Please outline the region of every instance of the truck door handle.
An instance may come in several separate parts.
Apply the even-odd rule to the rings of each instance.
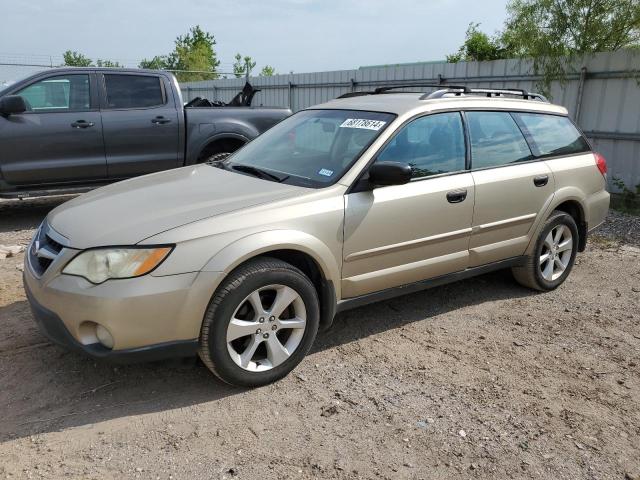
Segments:
[[[171,120],[166,118],[163,116],[158,116],[153,119],[150,121],[154,124],[166,124],[171,122]]]
[[[84,129],[92,127],[95,125],[94,122],[87,122],[84,120],[78,120],[78,121],[71,123],[71,127],[77,129]]]
[[[461,190],[457,190],[451,191],[446,194],[447,200],[450,203],[459,203],[465,200],[467,195],[467,191],[468,190],[465,189]]]
[[[541,175],[534,177],[533,182],[536,187],[541,187],[545,186],[548,182],[549,177],[547,176],[549,175]]]

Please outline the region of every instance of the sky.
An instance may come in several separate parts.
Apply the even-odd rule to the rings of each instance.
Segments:
[[[59,62],[63,52],[69,49],[79,51],[90,57],[116,60],[128,66],[136,66],[140,59],[171,52],[175,38],[197,24],[215,35],[221,71],[230,71],[235,53],[253,56],[258,69],[268,63],[279,73],[350,69],[362,66],[441,60],[458,49],[470,22],[480,22],[482,30],[492,33],[501,28],[506,16],[506,0],[188,0],[170,2],[163,0],[34,0],[22,1],[0,0],[3,19],[0,35],[0,62],[16,61],[40,63]]]

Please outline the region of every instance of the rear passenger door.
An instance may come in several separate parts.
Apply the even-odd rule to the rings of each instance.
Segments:
[[[125,178],[177,167],[179,160],[179,131],[181,123],[177,116],[182,112],[171,94],[171,87],[163,76],[150,74],[124,73],[101,73],[103,89],[101,109],[108,174],[110,179]]]
[[[554,196],[554,179],[551,171],[545,163],[536,159],[514,117],[509,111],[466,111],[466,116],[471,149],[471,160],[472,174],[475,185],[475,204],[473,222],[473,231],[470,242],[470,266],[477,266],[523,254],[529,242],[531,233],[537,216],[544,212]]]

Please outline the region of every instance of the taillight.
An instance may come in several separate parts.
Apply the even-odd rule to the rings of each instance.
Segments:
[[[599,152],[594,154],[596,162],[596,165],[598,169],[603,176],[606,175],[607,171],[607,164],[606,160],[603,155],[602,156]]]

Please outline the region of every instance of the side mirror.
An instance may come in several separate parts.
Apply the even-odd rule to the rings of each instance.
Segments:
[[[0,98],[0,115],[7,116],[14,114],[19,114],[25,112],[27,109],[26,103],[22,97],[18,95],[9,95],[4,97]]]
[[[380,186],[399,185],[408,183],[412,177],[412,169],[409,165],[402,163],[390,161],[383,161],[379,162],[375,161],[369,169],[369,180],[370,184]]]

